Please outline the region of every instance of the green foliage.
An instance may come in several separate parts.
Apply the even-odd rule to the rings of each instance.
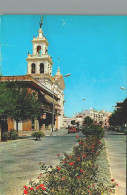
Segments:
[[[109,195],[114,192],[115,182],[111,183],[110,186],[105,186],[105,184],[100,182],[96,176],[97,176],[98,167],[95,162],[103,146],[103,145],[98,138],[91,136],[86,139],[82,138],[80,140],[77,136],[77,139],[78,145],[74,147],[73,151],[69,156],[66,152],[62,158],[59,153],[57,155],[60,161],[59,165],[53,168],[51,167],[53,166],[46,166],[42,163],[42,169],[43,173],[40,174],[38,178],[39,178],[39,182],[36,182],[30,181],[30,187],[24,186],[24,190],[23,193],[26,194],[35,195],[33,194],[39,195],[43,194],[60,195],[77,195],[81,194],[86,195],[91,194],[96,195],[100,195],[104,194]]]
[[[40,138],[44,136],[44,133],[40,131],[32,133],[32,137],[35,137],[37,139],[35,140],[40,140]]]
[[[8,82],[4,83],[0,82],[0,114],[1,118],[10,118],[16,120],[16,124],[17,130],[18,132],[18,122],[21,121],[26,121],[33,118],[38,118],[42,113],[41,105],[42,105],[41,101],[37,99],[37,93],[28,93],[27,85],[26,87],[23,83],[15,82]]]
[[[93,120],[88,116],[86,118],[85,116],[84,123],[84,124],[88,125],[93,124]]]
[[[18,134],[16,130],[12,129],[8,132],[8,135],[9,139],[14,140],[18,138]]]
[[[71,123],[73,125],[75,125],[75,120],[72,120]]]
[[[119,126],[120,125],[121,126],[127,123],[127,98],[126,98],[123,103],[121,109],[120,107],[117,111],[116,109],[109,118],[109,124],[113,126]]]
[[[87,136],[90,135],[97,137],[100,139],[103,138],[104,134],[104,130],[101,126],[92,124],[91,125],[87,125],[83,127],[82,132],[83,134]]]

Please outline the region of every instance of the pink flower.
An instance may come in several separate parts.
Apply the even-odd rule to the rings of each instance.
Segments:
[[[76,138],[79,138],[78,134],[77,136],[76,134]]]
[[[67,177],[64,177],[60,179],[64,181],[66,178]]]
[[[118,186],[118,183],[114,184],[117,186]]]
[[[60,156],[60,153],[57,153],[57,156]]]
[[[39,174],[42,175],[42,173]]]
[[[26,190],[23,191],[24,194],[28,194],[28,191]]]

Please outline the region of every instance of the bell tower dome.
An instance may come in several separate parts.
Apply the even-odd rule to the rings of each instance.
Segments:
[[[32,41],[33,47],[33,51],[30,55],[28,51],[27,62],[27,75],[31,75],[31,76],[36,78],[36,76],[38,77],[42,77],[42,75],[47,74],[52,76],[52,58],[49,56],[48,51],[48,42],[46,38],[43,34],[42,27],[43,22],[42,21],[43,18],[41,18],[40,25],[40,27],[38,31],[38,37],[36,37],[34,36]]]

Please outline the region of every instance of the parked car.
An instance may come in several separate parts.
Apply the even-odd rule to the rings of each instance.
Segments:
[[[76,133],[77,132],[76,127],[69,127],[68,129],[68,133]]]

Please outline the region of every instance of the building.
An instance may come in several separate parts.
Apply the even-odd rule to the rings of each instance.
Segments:
[[[91,108],[88,110],[81,111],[83,112],[76,115],[77,120],[79,118],[81,118],[82,118],[82,120],[83,121],[79,123],[82,124],[80,123],[84,124],[83,123],[86,117],[90,117],[94,122],[98,123],[102,122],[102,126],[105,127],[103,126],[109,127],[109,122],[108,124],[109,117],[111,114],[111,112],[107,112],[103,110],[98,111],[93,108]],[[81,120],[81,119],[79,120],[81,121]]]
[[[42,105],[43,113],[44,113],[40,120],[22,122],[22,120],[19,124],[19,130],[21,134],[25,132],[26,131],[36,130],[40,130],[44,131],[49,130],[51,133],[52,127],[52,118],[54,115],[54,129],[59,129],[63,127],[64,125],[63,117],[64,115],[64,91],[63,93],[65,86],[63,76],[60,72],[60,68],[58,66],[58,69],[55,75],[56,76],[52,76],[52,63],[53,65],[52,58],[49,56],[48,51],[48,42],[46,38],[43,34],[42,28],[42,22],[41,22],[37,37],[34,36],[32,41],[33,47],[33,51],[30,55],[28,51],[27,62],[27,73],[26,75],[18,76],[2,76],[0,81],[3,82],[11,81],[15,81],[19,82],[20,85],[21,81],[30,90],[36,91],[38,94],[38,98],[39,96],[42,100]],[[8,130],[13,129],[15,129],[15,121],[10,121],[12,120],[8,119]],[[53,111],[53,106],[54,108],[54,114]]]

